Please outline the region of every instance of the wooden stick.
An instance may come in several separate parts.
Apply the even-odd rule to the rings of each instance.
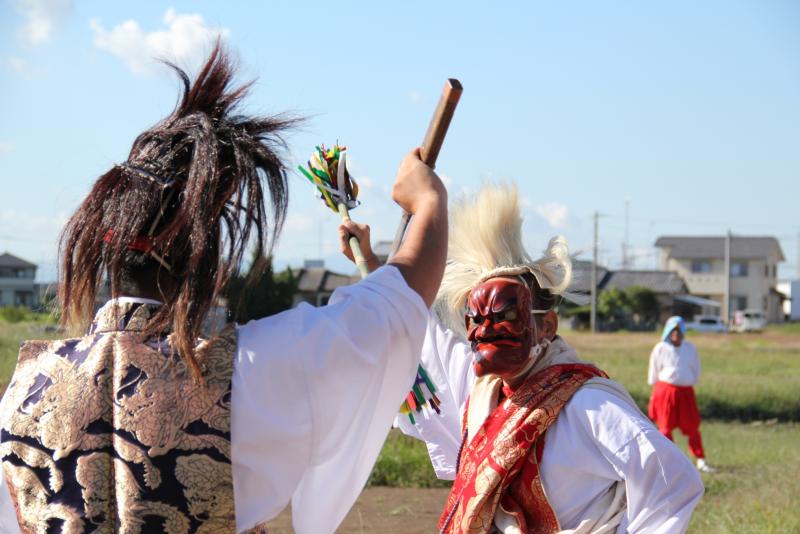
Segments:
[[[346,157],[345,152],[341,152],[339,158],[337,170],[337,183],[339,186],[339,191],[337,207],[339,213],[342,221],[351,221],[348,209],[344,201],[346,198]],[[350,247],[357,267],[362,279],[366,277],[369,273],[366,260],[361,250],[359,241],[356,237],[351,235],[348,241]]]
[[[450,123],[463,90],[461,83],[457,79],[451,78],[446,81],[443,91],[428,127],[421,148],[421,158],[424,163],[433,169]],[[396,253],[401,244],[411,216],[408,212],[404,211],[393,241],[390,257]]]

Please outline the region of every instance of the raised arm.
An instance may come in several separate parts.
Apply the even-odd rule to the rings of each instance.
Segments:
[[[428,306],[432,305],[442,279],[447,251],[447,192],[442,182],[432,169],[421,161],[419,149],[415,149],[406,156],[400,166],[391,196],[403,209],[413,215],[406,237],[399,249],[388,263],[398,268],[409,286],[419,294]]]
[[[400,166],[393,188],[392,197],[403,209],[414,216],[403,243],[388,263],[397,267],[409,286],[418,293],[430,308],[435,299],[443,274],[447,251],[447,191],[434,171],[421,161],[419,149],[415,149],[407,154]],[[349,235],[354,235],[358,238],[370,272],[376,270],[380,265],[370,247],[368,226],[346,221],[339,228],[340,245],[343,253],[353,262],[348,242]]]

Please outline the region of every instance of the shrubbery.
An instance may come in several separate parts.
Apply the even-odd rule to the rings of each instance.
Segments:
[[[30,312],[27,308],[20,306],[15,307],[0,307],[0,319],[10,323],[17,323],[29,319]]]

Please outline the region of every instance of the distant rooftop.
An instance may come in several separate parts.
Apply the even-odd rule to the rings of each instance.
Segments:
[[[581,260],[573,259],[572,264],[573,271],[572,280],[568,290],[573,292],[589,294],[591,291],[591,274],[592,262],[587,260]],[[602,287],[604,278],[608,275],[609,271],[605,266],[597,265],[597,283],[598,287]]]
[[[298,290],[302,292],[331,292],[339,287],[352,284],[361,279],[358,275],[351,276],[333,272],[323,268],[314,267],[310,268],[296,268],[292,269],[292,274],[297,281],[298,285]]]
[[[382,263],[386,263],[387,260],[390,253],[393,242],[383,240],[376,243],[372,248],[376,256]]]
[[[36,268],[37,265],[29,262],[6,252],[7,253],[0,254],[0,267],[16,269],[32,268]]]
[[[604,281],[603,289],[611,289],[615,288],[623,290],[635,286],[639,286],[647,288],[656,293],[677,295],[687,292],[686,286],[682,278],[676,273],[672,271],[640,270],[621,270],[610,272],[608,276]]]
[[[682,259],[702,259],[723,258],[725,249],[725,236],[664,236],[658,238],[655,244],[656,247],[671,247],[669,254],[671,258]],[[779,261],[786,261],[777,238],[769,236],[739,236],[733,235],[731,241],[731,257],[739,259],[767,258],[776,253]]]

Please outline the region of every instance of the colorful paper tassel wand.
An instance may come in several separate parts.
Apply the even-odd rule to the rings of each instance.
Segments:
[[[318,146],[307,163],[307,168],[299,165],[298,170],[315,186],[322,200],[329,208],[338,213],[343,221],[350,220],[349,211],[360,204],[357,200],[358,186],[346,170],[346,148],[335,144],[331,149],[326,150],[324,145]],[[363,255],[358,240],[355,236],[351,236],[348,241],[359,272],[362,279],[368,275],[367,263]]]

